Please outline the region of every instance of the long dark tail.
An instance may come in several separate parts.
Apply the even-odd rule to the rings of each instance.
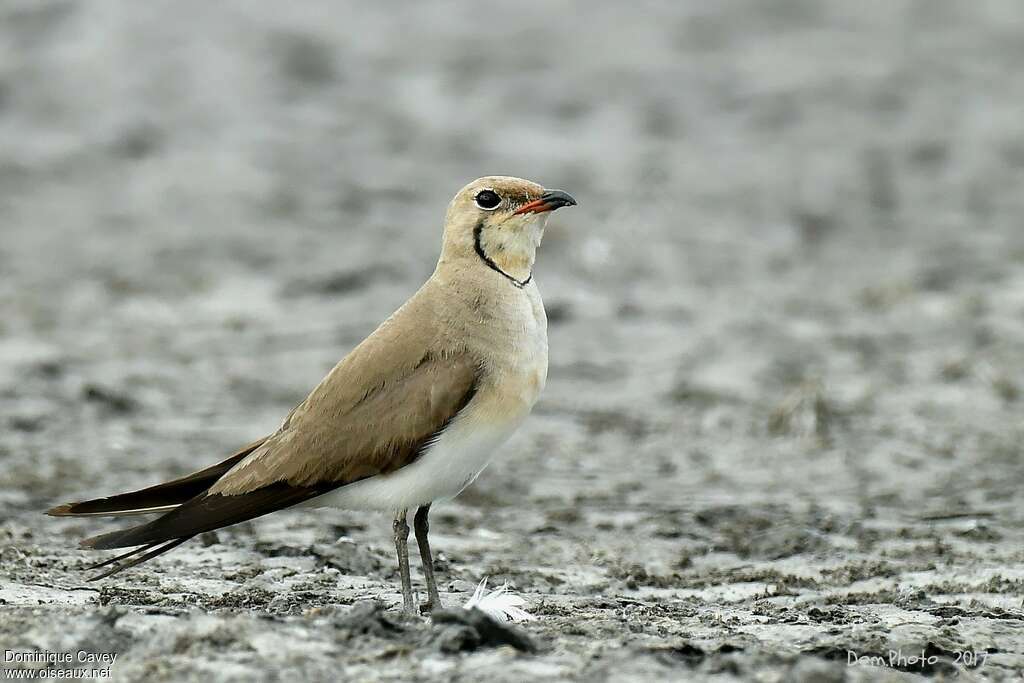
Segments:
[[[191,539],[191,536],[170,540],[162,544],[158,543],[149,544],[90,566],[86,569],[91,570],[99,569],[110,565],[114,565],[111,569],[88,579],[90,583],[113,575],[154,558],[159,555],[169,551]],[[114,564],[128,558],[133,558],[121,564]]]
[[[121,516],[165,512],[173,509],[187,501],[204,492],[241,460],[262,444],[265,439],[261,439],[250,444],[224,461],[200,471],[175,480],[135,491],[108,497],[61,505],[46,511],[49,516]]]
[[[47,514],[55,516],[122,516],[173,511],[204,493],[236,464],[263,443],[266,439],[261,439],[248,445],[224,461],[200,471],[175,480],[136,491],[109,497],[62,505],[48,510]],[[81,544],[83,548],[142,545],[129,552],[90,566],[90,570],[115,565],[113,568],[89,579],[93,581],[107,577],[147,561],[180,545],[193,537],[196,533],[185,533],[180,536],[155,542],[142,541],[132,544],[132,533],[149,525],[141,526],[84,540]],[[117,545],[118,536],[129,542]],[[122,564],[114,564],[126,559]]]

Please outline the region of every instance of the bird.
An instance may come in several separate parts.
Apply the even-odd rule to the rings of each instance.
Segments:
[[[548,217],[554,210],[578,204],[568,193],[513,176],[484,176],[459,190],[447,207],[439,259],[431,276],[409,299],[329,371],[325,378],[290,412],[275,432],[248,444],[224,460],[186,476],[135,491],[58,506],[46,511],[53,516],[124,516],[161,513],[155,520],[81,540],[82,549],[134,549],[88,567],[106,570],[89,580],[103,579],[172,550],[195,536],[295,506],[334,507],[352,510],[382,510],[394,514],[392,528],[405,614],[416,614],[410,574],[408,546],[410,510],[427,592],[422,614],[441,607],[428,537],[431,504],[455,497],[475,480],[499,447],[523,423],[546,385],[548,359],[547,318],[532,270]]]

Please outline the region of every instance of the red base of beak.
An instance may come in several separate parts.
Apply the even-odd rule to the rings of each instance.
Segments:
[[[572,206],[577,204],[574,198],[568,194],[560,190],[548,190],[541,197],[524,205],[514,212],[513,215],[532,213],[541,213],[555,210],[564,206]]]

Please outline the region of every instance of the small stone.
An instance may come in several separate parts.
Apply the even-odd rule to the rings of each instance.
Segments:
[[[454,608],[437,611],[432,616],[434,624],[452,625],[471,628],[477,635],[478,641],[478,646],[488,646],[495,647],[507,645],[524,652],[534,653],[538,651],[537,646],[524,631],[508,623],[499,623],[492,619],[485,613],[477,608],[469,609]]]
[[[461,652],[468,652],[476,650],[481,644],[479,635],[474,628],[462,625],[451,625],[444,628],[437,638],[437,644],[441,652],[448,654],[455,654]]]

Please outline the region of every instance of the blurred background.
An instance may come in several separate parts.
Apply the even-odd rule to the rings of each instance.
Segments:
[[[0,4],[0,448],[2,571],[14,582],[77,586],[82,558],[63,550],[102,523],[45,519],[37,513],[55,503],[138,487],[203,466],[273,428],[329,368],[415,290],[435,266],[445,205],[460,187],[478,175],[512,174],[571,192],[580,206],[553,216],[535,271],[550,317],[551,375],[536,413],[471,490],[434,517],[446,578],[473,582],[486,575],[510,579],[527,594],[685,598],[697,613],[730,604],[740,624],[799,605],[889,604],[904,589],[930,625],[934,601],[1019,609],[1022,511],[1021,392],[1024,382],[1024,95],[1024,6],[1014,0],[861,2],[774,1],[469,3],[73,2],[6,0]],[[376,578],[391,600],[388,520],[325,511],[230,531],[184,571],[220,576],[225,549],[257,568],[291,542],[329,544],[341,529],[370,549],[365,564],[340,570]],[[982,619],[963,638],[1008,649]],[[767,585],[788,587],[791,602],[758,603]],[[150,599],[106,597],[130,605]]]

